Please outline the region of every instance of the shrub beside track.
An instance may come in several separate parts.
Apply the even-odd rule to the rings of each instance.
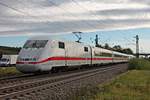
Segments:
[[[150,70],[150,61],[145,59],[131,59],[129,62],[129,68],[130,70],[134,69],[139,70]]]

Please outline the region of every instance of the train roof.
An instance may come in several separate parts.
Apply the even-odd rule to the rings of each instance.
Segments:
[[[99,50],[103,52],[112,53],[112,51],[110,50],[98,47],[95,47],[93,46],[94,49],[99,51]]]
[[[112,52],[115,54],[116,54],[124,56],[131,56],[128,54],[122,53],[114,51]]]
[[[52,40],[65,42],[76,43],[80,44],[81,45],[88,46],[88,44],[80,43],[73,41],[66,40],[62,39],[55,38],[52,36],[53,37],[49,36],[33,36],[35,37],[31,37],[31,38],[27,40]],[[102,48],[93,46],[90,46],[95,49],[100,49],[107,52],[113,52],[115,54],[126,56],[134,56],[132,55],[127,54],[114,51]]]
[[[74,42],[76,41],[71,41],[59,38],[60,39],[48,36],[35,36],[28,39],[29,40],[46,40],[55,41],[59,41],[67,43],[71,42],[69,43],[74,43],[86,46],[88,46],[88,44],[85,44],[81,42],[82,43]]]

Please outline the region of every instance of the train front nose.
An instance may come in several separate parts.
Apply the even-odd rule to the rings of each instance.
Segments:
[[[39,72],[40,70],[38,61],[39,61],[40,54],[40,50],[22,50],[19,55],[18,57],[16,66],[17,70],[18,70],[24,73],[30,73]]]
[[[49,40],[27,40],[27,41],[23,47],[20,52],[17,60],[17,64],[16,68],[20,71],[24,73],[30,73],[37,72],[41,70],[39,66],[40,66],[40,65],[39,61],[42,55],[42,51],[43,52],[46,45],[48,41]]]
[[[27,64],[17,64],[16,66],[17,70],[18,70],[23,73],[31,73],[40,72],[40,70],[38,66],[39,65]]]

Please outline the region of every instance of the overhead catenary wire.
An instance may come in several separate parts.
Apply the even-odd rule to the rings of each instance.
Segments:
[[[24,15],[26,15],[31,16],[31,15],[20,10],[14,7],[11,7],[10,5],[0,2],[0,6],[1,5],[8,8],[13,10]],[[33,15],[32,17],[34,17]]]
[[[49,1],[49,2],[59,8],[64,10],[64,11],[69,13],[70,15],[74,17],[74,14],[67,9],[64,8],[57,5],[58,4],[50,0]],[[86,20],[80,20],[85,23],[89,26],[95,29],[95,26],[94,28],[93,24],[90,23],[85,21]],[[80,31],[79,29],[78,31]]]
[[[30,17],[34,19],[38,19],[38,21],[43,21],[41,20],[40,19],[38,16],[34,16],[30,14],[27,12],[25,12],[21,10],[11,6],[2,2],[0,2],[0,6],[1,5],[10,9],[24,15]],[[23,2],[19,1],[20,2],[22,3],[20,4],[25,4]],[[49,27],[49,25],[45,24],[46,25]],[[47,20],[47,22],[48,22],[48,21]]]
[[[97,19],[97,21],[100,25],[103,24],[104,24],[98,17],[94,12],[81,5],[78,1],[74,0],[70,0],[73,2],[78,6],[86,11],[87,11],[92,14],[90,15],[94,17]]]
[[[16,8],[4,3],[0,2],[0,5],[4,6],[13,10],[24,15],[34,18],[39,19],[37,16],[34,16],[26,12],[24,12],[21,10]],[[59,9],[63,10],[64,12],[68,12],[71,16],[75,17],[77,17],[73,15],[72,12],[69,11],[63,8],[58,6],[55,2],[51,1],[48,2],[50,3]],[[80,20],[83,22],[87,24],[87,26],[88,26],[95,29],[95,26],[88,22],[83,20]],[[66,28],[68,27],[63,27]],[[23,3],[22,2],[22,4],[23,4]],[[74,24],[75,24],[75,23],[74,22]],[[76,23],[76,25],[77,25],[77,24]],[[78,31],[78,30],[77,29],[77,31]],[[80,30],[79,29],[79,31],[80,31]]]

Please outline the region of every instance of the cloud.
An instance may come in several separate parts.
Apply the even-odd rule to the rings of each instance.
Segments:
[[[79,31],[88,32],[104,30],[117,30],[135,28],[148,28],[150,23],[150,5],[149,7],[150,1],[148,0],[95,0],[1,0],[0,3],[0,36],[25,35],[58,34],[70,33],[74,31]]]

